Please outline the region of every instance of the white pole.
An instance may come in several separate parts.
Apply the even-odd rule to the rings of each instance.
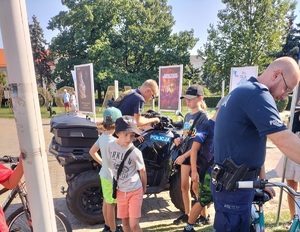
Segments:
[[[114,82],[115,88],[115,92],[114,90],[115,94],[114,92],[115,99],[114,97],[115,101],[119,96],[118,88],[119,90],[118,84],[118,80],[115,80]]]
[[[7,63],[8,75],[8,79],[18,135],[20,150],[25,156],[23,163],[25,176],[29,199],[34,231],[53,232],[57,231],[55,219],[52,193],[46,152],[37,89],[28,25],[26,8],[24,0],[0,0],[0,23]]]
[[[225,95],[225,80],[222,80],[222,99]]]

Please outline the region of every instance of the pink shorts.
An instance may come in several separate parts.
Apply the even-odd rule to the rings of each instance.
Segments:
[[[69,107],[71,105],[69,104],[71,103],[68,102],[64,103],[65,108],[66,107]]]
[[[141,212],[143,197],[143,189],[142,187],[138,189],[130,192],[123,192],[119,190],[117,190],[117,217],[122,219],[125,218],[140,218],[141,216]]]

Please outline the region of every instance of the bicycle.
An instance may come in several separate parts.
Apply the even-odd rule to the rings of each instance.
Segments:
[[[258,179],[260,180],[252,181],[238,181],[237,184],[237,188],[253,188],[257,189],[256,192],[253,202],[251,212],[251,216],[250,231],[253,232],[265,232],[265,228],[263,206],[264,203],[270,200],[270,196],[262,190],[267,186],[284,188],[283,189],[284,191],[298,197],[300,196],[300,193],[297,192],[289,186],[284,183],[280,182],[269,182],[268,180],[264,179]],[[290,232],[299,232],[300,230],[300,221],[298,216],[297,213],[294,217],[294,219],[289,231]],[[299,204],[295,201],[295,202],[299,208]]]
[[[3,188],[0,191],[0,195],[1,195],[9,191],[11,192],[4,202],[2,208],[5,213],[8,208],[16,197],[19,196],[22,206],[18,208],[7,217],[6,222],[8,226],[10,232],[20,231],[25,232],[33,232],[32,222],[27,194],[26,188],[25,181],[20,181],[16,187],[11,190]],[[55,209],[55,215],[57,228],[57,232],[72,232],[71,226],[69,222],[64,214]],[[0,158],[0,162],[6,163],[10,163],[12,171],[16,166],[18,159],[17,157],[5,156]]]

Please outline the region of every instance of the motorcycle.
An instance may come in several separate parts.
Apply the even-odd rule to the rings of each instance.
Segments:
[[[101,166],[93,160],[89,153],[90,147],[94,144],[98,137],[97,125],[84,117],[77,114],[64,114],[52,118],[50,122],[50,131],[54,134],[48,151],[55,156],[58,161],[64,168],[68,187],[66,191],[62,186],[62,193],[66,193],[66,200],[67,206],[71,213],[81,222],[93,225],[104,222],[102,211],[102,203],[103,199],[101,187],[99,180],[99,173]],[[146,194],[160,193],[162,191],[169,190],[171,199],[173,203],[179,210],[184,211],[183,203],[180,188],[180,169],[173,164],[178,154],[174,146],[173,142],[175,138],[181,136],[183,124],[183,121],[175,122],[169,117],[160,114],[154,111],[148,111],[144,116],[149,118],[154,117],[160,118],[160,122],[156,124],[150,129],[143,132],[142,135],[144,137],[143,142],[135,141],[134,144],[142,152],[147,172],[147,189]]]

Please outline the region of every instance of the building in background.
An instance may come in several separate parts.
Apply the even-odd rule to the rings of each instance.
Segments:
[[[203,65],[205,61],[205,58],[201,56],[197,55],[191,55],[190,58],[190,62],[196,70],[196,68],[202,69],[201,68]]]

